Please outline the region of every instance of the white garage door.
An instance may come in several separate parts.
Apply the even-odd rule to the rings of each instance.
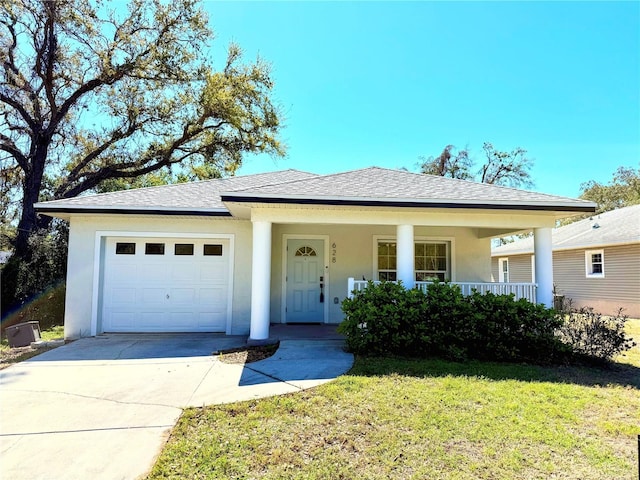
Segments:
[[[229,311],[230,282],[229,274],[230,256],[228,239],[137,238],[136,238],[108,237],[105,242],[102,308],[103,332],[225,332]]]

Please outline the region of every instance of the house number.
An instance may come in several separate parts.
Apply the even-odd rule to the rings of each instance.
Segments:
[[[336,263],[337,252],[336,243],[334,243],[336,242],[332,243],[332,255],[331,253],[332,259],[332,263]]]

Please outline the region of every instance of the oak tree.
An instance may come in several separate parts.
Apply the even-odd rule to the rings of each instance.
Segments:
[[[10,202],[17,201],[18,226],[14,244],[16,256],[29,256],[29,235],[48,221],[37,216],[33,206],[38,200],[70,198],[88,191],[110,190],[126,186],[129,180],[154,174],[172,177],[178,174],[200,178],[234,173],[246,153],[285,154],[279,139],[280,113],[271,98],[273,86],[269,65],[261,60],[245,63],[240,47],[232,44],[217,70],[208,47],[213,34],[208,25],[208,19],[196,0],[132,0],[126,5],[98,0],[0,0],[0,159],[2,166],[3,213],[10,217]]]

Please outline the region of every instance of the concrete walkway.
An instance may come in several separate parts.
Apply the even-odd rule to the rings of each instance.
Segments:
[[[344,373],[352,366],[353,356],[343,351],[343,341],[330,332],[317,339],[302,328],[296,336],[294,327],[283,334],[279,350],[269,359],[244,365],[231,365],[220,362],[211,352],[245,345],[246,337],[185,334],[141,335],[106,335],[76,341],[0,371],[0,477],[15,479],[135,479],[147,474],[163,446],[169,432],[185,407],[198,407],[294,392],[327,382]]]

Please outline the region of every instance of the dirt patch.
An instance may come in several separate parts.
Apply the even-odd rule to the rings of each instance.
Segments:
[[[56,347],[34,348],[27,346],[24,347],[2,348],[0,351],[0,370],[8,367],[13,364],[21,362]]]
[[[244,347],[233,349],[225,350],[218,352],[219,360],[228,364],[242,364],[251,363],[265,359],[272,356],[277,350],[279,346],[279,343],[271,345],[263,346]]]

